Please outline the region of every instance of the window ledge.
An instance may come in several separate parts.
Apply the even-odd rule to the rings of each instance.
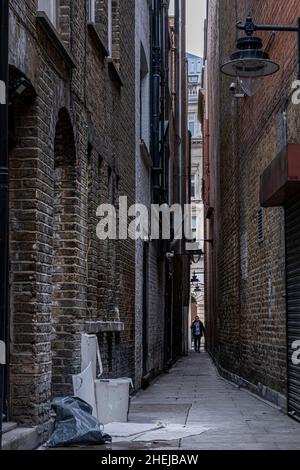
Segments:
[[[90,22],[87,25],[89,32],[96,42],[98,46],[100,46],[101,51],[106,58],[109,54],[109,53],[102,40],[96,23]]]
[[[86,332],[89,334],[96,334],[102,332],[120,332],[124,331],[125,327],[123,322],[115,321],[87,321],[86,324]]]
[[[108,65],[109,70],[112,74],[118,83],[120,87],[123,87],[124,83],[120,73],[114,61],[111,57],[106,57],[106,59],[105,59]]]
[[[45,12],[41,11],[37,11],[36,15],[37,21],[54,46],[58,52],[62,57],[70,69],[76,67],[74,59],[72,55],[64,45],[61,40],[55,28],[52,24]]]

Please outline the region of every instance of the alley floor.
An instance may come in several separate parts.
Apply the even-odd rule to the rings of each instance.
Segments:
[[[200,435],[173,441],[145,443],[122,443],[114,444],[108,448],[117,449],[194,450],[300,450],[300,424],[288,417],[275,407],[230,383],[219,376],[209,356],[205,353],[198,354],[191,352],[189,356],[182,359],[166,374],[161,376],[145,391],[138,392],[131,402],[129,421],[133,422],[146,423],[160,421],[171,424],[200,424],[210,429]]]

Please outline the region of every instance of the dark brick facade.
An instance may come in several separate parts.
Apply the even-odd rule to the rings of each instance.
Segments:
[[[80,371],[80,333],[92,328],[98,335],[104,366],[104,376],[134,376],[135,280],[134,243],[129,241],[101,242],[96,238],[96,208],[100,203],[116,201],[119,195],[129,195],[129,205],[134,202],[135,173],[134,62],[134,0],[113,1],[113,61],[106,57],[107,42],[107,1],[97,1],[97,14],[102,21],[95,27],[87,24],[86,2],[61,0],[56,31],[45,18],[37,19],[37,1],[11,0],[10,5],[10,88],[23,74],[30,81],[37,97],[29,102],[14,98],[10,108],[10,299],[9,418],[21,424],[42,426],[49,421],[51,396],[71,393],[71,375]],[[124,331],[100,331],[99,320],[109,322],[116,320],[124,323]]]
[[[285,268],[284,209],[278,208],[263,210],[264,228],[263,241],[258,238],[258,223],[260,176],[284,144],[283,112],[288,111],[288,142],[297,142],[300,127],[299,109],[290,102],[291,86],[296,77],[296,35],[278,32],[270,50],[271,57],[282,66],[280,72],[274,76],[261,80],[257,93],[252,97],[236,101],[229,90],[230,79],[220,75],[220,65],[226,62],[236,46],[236,36],[235,23],[239,20],[243,21],[250,11],[257,23],[284,24],[293,24],[300,15],[299,1],[288,0],[282,9],[282,2],[273,0],[241,1],[222,0],[209,2],[208,22],[208,46],[206,70],[206,99],[208,113],[205,122],[205,142],[206,228],[206,238],[213,238],[213,245],[207,245],[206,268],[206,298],[208,345],[210,351],[221,366],[255,384],[262,384],[286,396],[287,359],[286,332]],[[266,45],[269,33],[261,33],[262,37]]]

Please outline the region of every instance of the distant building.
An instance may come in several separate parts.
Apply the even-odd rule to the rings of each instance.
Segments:
[[[199,93],[201,93],[201,86],[203,59],[187,52],[188,78],[188,125],[191,137],[191,197],[192,205],[191,224],[193,239],[199,243],[199,247],[203,249],[204,245],[203,241],[204,237],[204,225],[203,186],[203,142],[201,125],[198,117],[199,99]],[[192,285],[192,301],[191,318],[197,313],[204,322],[204,260],[202,257],[201,260],[191,265],[191,277],[195,272],[200,283]],[[197,286],[197,291],[194,290]]]

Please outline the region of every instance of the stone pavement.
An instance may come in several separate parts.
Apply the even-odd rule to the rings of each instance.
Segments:
[[[168,373],[161,376],[145,391],[139,391],[131,403],[129,420],[135,422],[143,422],[160,421],[179,424],[201,424],[212,429],[198,436],[183,439],[173,442],[136,444],[120,443],[105,447],[116,449],[143,449],[222,450],[300,450],[300,424],[288,417],[272,405],[226,381],[219,376],[209,356],[205,353],[198,354],[191,352],[189,356],[180,360]]]

